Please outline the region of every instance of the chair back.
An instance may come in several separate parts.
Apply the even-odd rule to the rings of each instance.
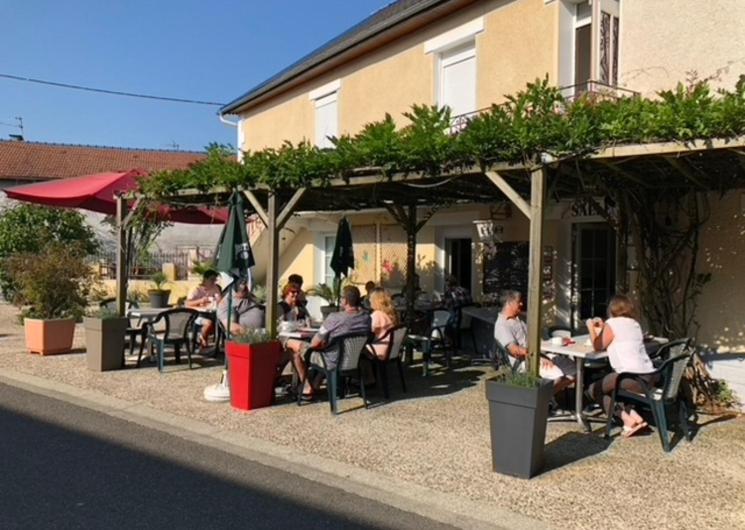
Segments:
[[[164,311],[153,321],[153,325],[162,320],[165,322],[165,328],[163,338],[166,341],[172,341],[186,338],[192,322],[198,315],[198,311],[190,308],[175,308]]]
[[[380,342],[387,342],[387,347],[385,360],[394,360],[400,357],[401,350],[404,342],[408,334],[408,328],[404,325],[398,325],[388,330],[384,336],[380,338]]]
[[[663,401],[667,401],[676,400],[683,375],[693,353],[692,351],[685,351],[684,353],[670,358],[661,366],[659,370],[663,377],[662,396]]]
[[[116,298],[107,298],[99,301],[99,308],[109,311],[117,311],[117,302]],[[132,308],[138,308],[138,303],[133,300],[126,300],[125,305],[125,314],[129,312]]]
[[[363,350],[370,339],[370,333],[365,333],[361,334],[351,334],[339,337],[337,341],[339,345],[339,357],[337,363],[338,370],[342,372],[350,370],[355,370],[358,368],[360,356]]]
[[[688,338],[682,338],[671,341],[659,347],[652,357],[664,361],[666,361],[671,358],[679,356],[691,347],[692,339]]]

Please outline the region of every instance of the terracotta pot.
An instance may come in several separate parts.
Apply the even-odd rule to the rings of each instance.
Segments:
[[[25,334],[27,347],[31,353],[38,353],[42,355],[46,355],[71,352],[72,348],[75,325],[74,319],[60,319],[46,320],[25,318],[24,322]]]

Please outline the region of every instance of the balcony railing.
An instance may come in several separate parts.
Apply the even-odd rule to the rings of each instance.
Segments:
[[[582,96],[586,96],[591,98],[595,101],[610,100],[617,100],[626,97],[632,97],[639,96],[640,93],[626,88],[610,85],[601,81],[589,80],[587,82],[560,87],[559,91],[568,101],[572,101]],[[471,112],[458,115],[451,118],[451,133],[456,134],[462,131],[474,117],[489,110],[492,107],[488,107]]]

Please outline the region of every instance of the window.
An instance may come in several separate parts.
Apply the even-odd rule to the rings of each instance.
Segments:
[[[439,79],[438,104],[442,107],[446,105],[450,107],[453,117],[474,112],[476,108],[476,57],[474,40],[457,47],[441,52],[439,56]]]
[[[315,143],[320,148],[332,148],[333,144],[329,138],[338,136],[338,116],[337,93],[335,90],[334,92],[315,99]]]
[[[330,286],[333,285],[335,274],[331,268],[331,264],[335,243],[335,235],[323,236],[324,251],[323,272],[323,282]]]
[[[574,82],[577,92],[582,92],[594,89],[590,85],[592,80],[598,81],[602,84],[616,86],[618,82],[619,56],[619,28],[620,24],[618,0],[597,0],[594,2],[584,1],[574,5]]]

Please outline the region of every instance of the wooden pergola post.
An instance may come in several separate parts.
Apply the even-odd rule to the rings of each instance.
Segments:
[[[537,377],[539,373],[540,361],[540,349],[542,333],[542,280],[543,258],[544,209],[546,185],[546,168],[540,167],[533,170],[531,174],[530,231],[529,263],[528,276],[528,291],[527,295],[528,309],[527,321],[528,327],[528,350],[530,354],[529,370]]]
[[[542,333],[542,280],[543,258],[543,233],[547,175],[545,168],[541,166],[533,169],[530,174],[531,186],[531,192],[530,203],[524,200],[516,190],[496,171],[487,171],[485,174],[528,219],[530,223],[529,250],[528,289],[527,295],[528,311],[527,317],[528,335],[528,349],[530,353],[529,366],[531,372],[538,377],[540,362],[540,348]]]
[[[266,291],[267,295],[266,304],[266,314],[267,326],[272,337],[276,336],[277,329],[278,307],[278,289],[277,289],[279,269],[279,234],[280,228],[278,225],[278,199],[276,193],[271,192],[268,198],[268,206],[266,211],[267,231],[269,242],[269,261],[267,266],[266,285]]]
[[[127,271],[127,230],[125,224],[125,215],[127,203],[124,197],[120,195],[116,197],[116,216],[117,238],[116,280],[116,302],[117,312],[119,316],[125,316],[127,288],[128,284]]]
[[[416,272],[416,236],[418,231],[417,226],[417,213],[415,204],[409,204],[406,219],[407,254],[406,265],[406,323],[410,330],[414,319],[415,300],[416,292],[415,278]]]

